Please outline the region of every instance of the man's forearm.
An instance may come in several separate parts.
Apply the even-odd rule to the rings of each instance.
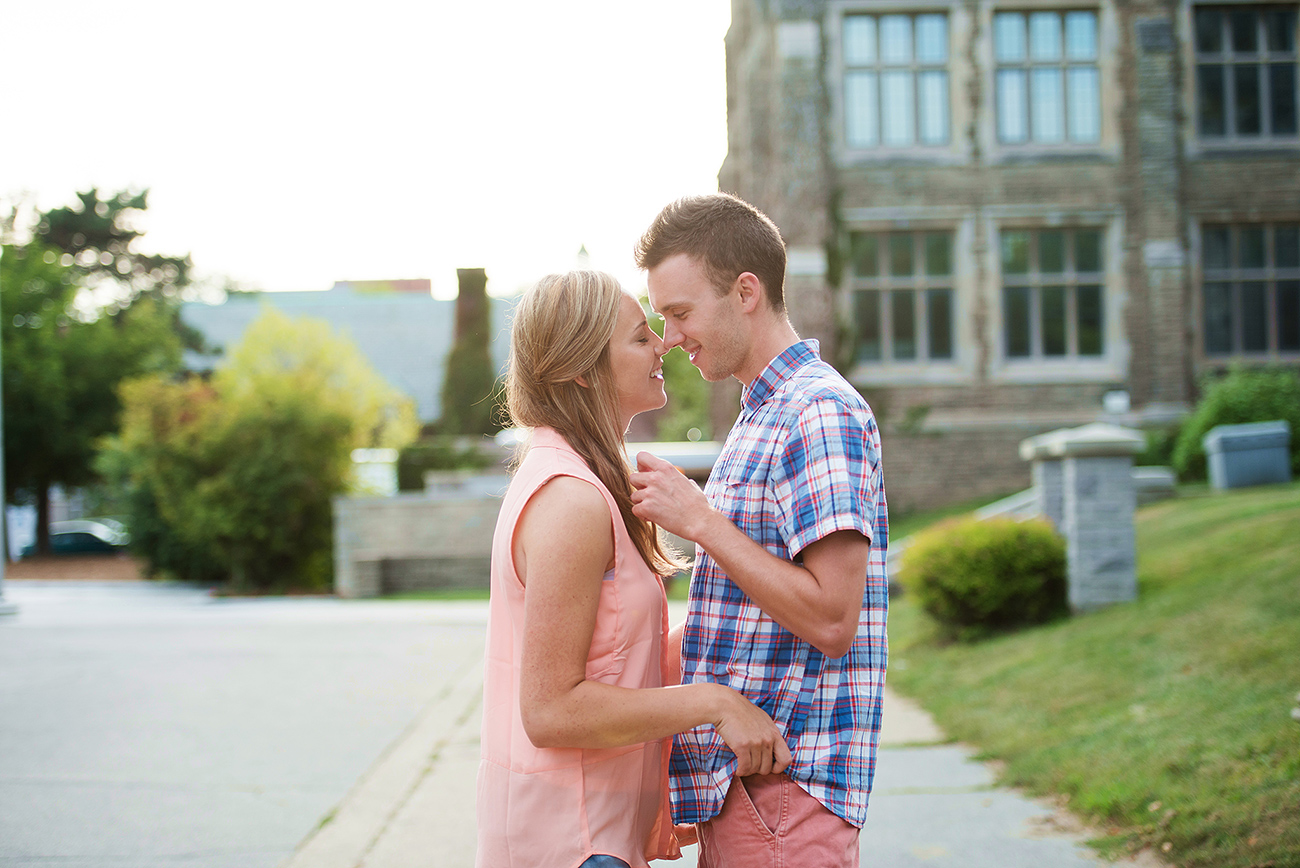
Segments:
[[[693,529],[694,539],[713,559],[727,576],[767,614],[783,627],[831,657],[842,656],[852,644],[861,607],[862,582],[858,580],[856,596],[852,593],[853,577],[840,575],[819,576],[811,570],[774,555],[747,536],[719,511],[711,510]]]

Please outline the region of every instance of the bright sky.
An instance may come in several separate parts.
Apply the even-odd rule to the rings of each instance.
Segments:
[[[387,0],[318,4],[270,0],[198,3],[181,0],[74,1],[6,4],[0,42],[6,80],[7,124],[0,136],[0,198],[26,193],[42,208],[72,203],[76,191],[98,185],[103,195],[128,186],[151,189],[143,249],[170,254],[192,253],[198,275],[224,274],[253,289],[324,289],[343,279],[431,278],[437,297],[454,296],[456,267],[485,267],[493,294],[507,294],[552,271],[571,269],[583,244],[593,267],[615,272],[631,290],[645,286],[630,257],[634,242],[662,206],[680,195],[713,190],[726,149],[724,37],[730,18],[730,0],[550,0]]]

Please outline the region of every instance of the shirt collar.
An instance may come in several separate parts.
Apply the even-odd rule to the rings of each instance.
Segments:
[[[751,384],[744,388],[742,396],[742,405],[745,413],[751,413],[759,407],[776,391],[778,387],[796,371],[805,365],[819,359],[819,341],[812,339],[807,339],[795,343],[787,348],[770,363]]]

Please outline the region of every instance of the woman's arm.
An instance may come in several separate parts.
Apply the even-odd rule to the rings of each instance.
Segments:
[[[556,477],[534,493],[517,524],[513,546],[517,571],[526,585],[520,694],[522,720],[528,737],[539,747],[600,748],[647,742],[710,723],[739,760],[738,775],[783,771],[790,761],[789,748],[769,716],[735,691],[718,684],[704,683],[638,690],[585,680],[586,664],[593,635],[603,576],[615,556],[609,505],[596,487],[574,477]]]

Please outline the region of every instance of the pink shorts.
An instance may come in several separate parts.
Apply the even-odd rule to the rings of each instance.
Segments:
[[[733,778],[720,814],[699,826],[699,868],[859,868],[859,829],[831,812],[784,773]]]

